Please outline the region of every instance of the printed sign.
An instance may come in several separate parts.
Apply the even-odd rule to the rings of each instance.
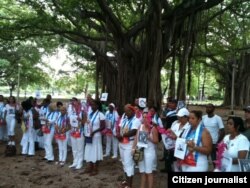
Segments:
[[[139,131],[138,140],[137,146],[140,147],[147,148],[148,146],[148,132],[144,131]]]
[[[182,138],[177,138],[175,146],[174,156],[177,158],[181,159],[185,159],[184,158],[186,154],[187,148],[186,139]]]
[[[139,98],[138,104],[141,108],[145,108],[146,106],[146,98]]]
[[[177,108],[178,110],[182,108],[186,108],[186,105],[184,101],[178,101]]]
[[[108,93],[102,93],[101,95],[101,99],[99,100],[103,101],[107,101],[108,97]]]
[[[241,173],[242,172],[250,172],[250,159],[238,159],[238,161]]]

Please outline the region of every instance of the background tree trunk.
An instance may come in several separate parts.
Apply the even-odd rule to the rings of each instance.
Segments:
[[[250,65],[250,54],[244,53],[242,53],[241,58],[237,60],[236,59],[237,65],[237,66],[235,74],[235,83],[234,94],[235,92],[234,99],[234,105],[242,107],[250,104]],[[228,66],[231,71],[228,71],[229,73],[226,83],[229,83],[225,85],[225,92],[224,105],[228,105],[227,106],[231,105],[231,100],[232,78],[232,64],[230,61]]]

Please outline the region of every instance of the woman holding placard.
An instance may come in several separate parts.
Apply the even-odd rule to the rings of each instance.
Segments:
[[[185,158],[181,162],[182,171],[185,172],[204,172],[208,171],[208,160],[207,155],[211,154],[212,148],[212,139],[210,134],[207,129],[206,129],[202,123],[202,112],[200,111],[195,111],[195,110],[190,112],[189,117],[189,122],[191,126],[187,133],[186,138],[185,136],[187,146],[187,150]]]

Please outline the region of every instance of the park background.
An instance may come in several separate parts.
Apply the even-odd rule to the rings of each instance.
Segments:
[[[1,0],[0,5],[0,94],[17,96],[19,102],[30,96],[44,98],[47,94],[51,94],[54,100],[66,100],[76,95],[82,101],[88,93],[96,97],[105,92],[109,93],[108,102],[114,102],[120,110],[126,102],[133,103],[135,98],[144,97],[152,101],[160,109],[168,96],[187,102],[189,109],[204,109],[203,104],[210,102],[216,104],[216,113],[222,116],[224,121],[232,114],[243,116],[242,108],[250,103],[250,43],[250,0],[215,0],[211,1],[203,0],[131,0],[127,1],[121,0],[54,0],[50,1],[24,0]],[[39,161],[40,153],[33,160],[19,156],[15,158],[7,158],[3,156],[4,145],[0,144],[1,161],[0,187],[69,187],[73,184],[77,187],[117,187],[116,183],[122,173],[120,164],[109,160],[103,163],[102,169],[104,173],[100,173],[98,180],[68,170],[46,165]],[[156,173],[157,187],[166,187],[167,178],[165,174]],[[137,174],[135,184],[138,185],[139,178]]]

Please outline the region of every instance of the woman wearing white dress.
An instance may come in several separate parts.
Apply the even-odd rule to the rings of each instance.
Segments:
[[[222,154],[228,157],[232,158],[232,165],[230,171],[233,172],[240,172],[239,164],[238,163],[238,159],[246,159],[249,152],[249,143],[248,139],[244,135],[239,132],[244,132],[244,124],[243,120],[239,117],[229,117],[227,123],[227,129],[229,134],[224,137],[223,141],[226,145],[226,151]]]
[[[34,128],[33,127],[33,120],[32,105],[30,101],[28,100],[24,101],[23,101],[21,105],[22,105],[23,111],[23,120],[25,127],[25,131],[23,134],[23,136],[21,141],[22,151],[22,155],[34,156],[35,154],[35,133],[36,133]]]
[[[44,129],[44,139],[45,155],[44,159],[46,159],[49,163],[54,161],[54,156],[52,143],[54,135],[55,129],[55,123],[58,117],[59,113],[57,110],[57,107],[55,103],[53,103],[49,105],[49,112],[46,117],[46,125],[41,129]]]
[[[73,168],[77,170],[81,169],[83,164],[84,156],[84,139],[83,135],[82,126],[84,119],[85,115],[83,111],[82,112],[81,103],[76,98],[72,98],[72,104],[71,109],[69,112],[70,123],[70,135],[72,150],[73,158],[73,162],[69,167],[69,168]]]
[[[145,113],[144,112],[142,123],[140,127],[137,131],[137,133],[133,146],[132,153],[135,151],[136,147],[140,147],[139,148],[143,147],[144,152],[144,156],[142,161],[139,162],[139,170],[141,174],[141,183],[140,187],[143,188],[147,188],[145,187],[151,188],[155,187],[153,183],[153,170],[155,170],[156,150],[156,145],[159,141],[158,137],[158,133],[157,129],[154,125],[150,124],[151,119],[149,119],[147,114]],[[143,133],[148,136],[147,137],[146,144],[144,141],[143,145],[144,146],[140,145],[140,141],[139,136]]]
[[[185,138],[187,142],[187,145],[188,149],[187,154],[184,159],[184,160],[181,161],[181,167],[183,172],[204,172],[208,171],[208,160],[207,156],[211,153],[212,149],[212,139],[210,134],[207,129],[206,129],[202,123],[202,112],[200,111],[195,111],[195,110],[190,112],[189,117],[190,128],[187,133]]]
[[[85,144],[86,142],[85,149],[85,159],[88,164],[88,166],[85,171],[85,173],[90,173],[91,177],[98,174],[98,166],[97,166],[99,161],[103,160],[102,138],[101,132],[105,127],[105,117],[103,113],[102,114],[102,109],[101,102],[96,100],[93,100],[91,104],[92,110],[92,111],[88,116],[87,122],[85,123],[84,128]]]
[[[16,118],[16,113],[19,109],[19,108],[16,103],[16,100],[14,96],[10,96],[9,98],[9,102],[10,103],[6,104],[5,111],[5,119],[7,126],[7,132],[9,139],[8,145],[15,145],[15,139],[14,141],[15,136],[15,132]]]

